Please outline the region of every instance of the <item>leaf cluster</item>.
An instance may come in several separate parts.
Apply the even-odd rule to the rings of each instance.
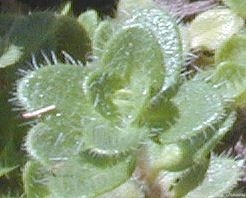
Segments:
[[[4,15],[0,15],[0,27],[4,27],[1,36],[0,78],[2,107],[6,108],[3,113],[12,112],[12,120],[1,116],[1,134],[6,134],[6,129],[11,130],[12,137],[16,138],[13,132],[18,130],[15,118],[16,114],[11,111],[12,106],[8,101],[8,93],[12,88],[11,83],[16,82],[16,88],[12,102],[23,111],[22,117],[32,121],[26,136],[24,146],[29,157],[23,169],[24,197],[75,197],[115,197],[119,198],[164,197],[217,197],[226,195],[235,187],[242,173],[243,160],[236,160],[225,155],[218,156],[212,152],[233,126],[236,120],[236,109],[244,107],[246,99],[246,82],[245,51],[244,19],[228,8],[210,10],[199,15],[187,26],[178,24],[173,16],[166,11],[157,7],[152,1],[144,0],[134,1],[126,0],[120,2],[117,16],[113,19],[101,20],[95,11],[88,11],[75,18],[47,12],[34,13],[28,16],[19,17]],[[189,59],[189,51],[194,50],[210,50],[213,55],[213,65],[188,76],[184,67]],[[0,177],[5,175],[27,160],[17,161],[7,164],[0,169]],[[9,150],[0,159],[14,159],[10,155],[14,152]],[[5,135],[6,140],[0,143],[3,149],[9,148],[5,142],[11,138]],[[17,80],[18,76],[13,74],[17,69],[21,70],[23,77]],[[23,62],[31,60],[32,69],[27,71],[27,67]],[[200,32],[206,24],[210,26],[207,31]],[[21,142],[23,135],[15,140]],[[9,129],[9,122],[13,128]]]

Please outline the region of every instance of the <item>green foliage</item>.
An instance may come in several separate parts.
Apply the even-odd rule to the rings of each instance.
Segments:
[[[237,166],[241,166],[242,161],[236,162],[239,164],[237,165],[236,165],[234,160],[230,158],[222,156],[217,157],[213,156],[211,160],[209,168],[208,167],[207,175],[199,187],[193,191],[192,190],[189,194],[188,192],[187,198],[192,198],[199,197],[203,198],[207,197],[212,198],[219,197],[223,194],[225,195],[230,192],[234,185],[236,185],[235,179],[239,177],[242,173],[237,171]]]
[[[19,61],[19,60],[23,54],[21,48],[13,45],[9,46],[6,50],[7,51],[4,51],[2,56],[0,58],[0,68],[6,67],[7,66],[12,65]]]
[[[113,25],[109,21],[105,20],[107,21],[102,21],[95,30],[92,41],[93,41],[93,45],[92,43],[93,49],[93,55],[97,56],[95,57],[100,57],[102,54],[104,50],[106,44],[109,39],[110,39],[111,35],[113,35],[114,29]]]
[[[204,197],[223,196],[234,188],[241,175],[242,162],[226,157],[217,157],[211,153],[233,126],[236,119],[236,107],[245,106],[246,96],[245,85],[244,36],[240,35],[231,36],[231,30],[219,43],[226,40],[223,44],[217,44],[211,48],[216,50],[216,66],[188,77],[182,77],[181,71],[185,61],[186,53],[181,32],[179,26],[170,14],[156,7],[149,1],[143,1],[144,5],[138,8],[133,1],[123,1],[118,10],[126,8],[130,15],[119,15],[120,19],[100,21],[94,11],[89,11],[80,15],[78,19],[46,12],[35,13],[28,16],[15,17],[0,15],[0,27],[5,27],[1,34],[0,80],[1,105],[4,109],[3,114],[10,111],[12,106],[7,102],[12,83],[18,77],[12,74],[18,69],[27,67],[21,64],[31,58],[34,68],[30,71],[25,71],[23,77],[17,81],[14,101],[16,106],[25,111],[21,117],[34,121],[26,135],[24,146],[31,160],[15,161],[12,155],[16,148],[14,142],[6,143],[11,138],[20,144],[23,138],[23,133],[15,138],[16,126],[21,120],[1,118],[0,122],[7,125],[0,130],[2,136],[0,160],[10,160],[0,170],[0,176],[7,175],[17,163],[21,166],[26,162],[23,170],[24,196],[28,198],[36,197],[53,198],[85,198],[96,197],[100,198],[113,197],[119,198],[166,197],[176,198],[185,197]],[[213,25],[213,29],[217,36],[223,27]],[[233,27],[242,27],[241,17]],[[86,59],[90,53],[97,58],[92,60]],[[235,53],[238,45],[239,52]],[[13,117],[17,115],[12,112]]]
[[[88,34],[88,35],[92,36],[93,35],[95,30],[97,26],[99,21],[98,16],[96,12],[97,11],[92,10],[81,14],[78,18],[78,22],[84,27]]]
[[[0,177],[1,177],[8,174],[8,173],[12,171],[16,168],[18,168],[16,166],[14,167],[0,167]]]
[[[223,0],[224,3],[229,7],[236,13],[241,16],[245,18],[246,16],[246,5],[244,0]]]
[[[24,187],[26,194],[27,197],[31,197],[35,198],[42,197],[46,197],[49,193],[47,188],[45,184],[46,184],[45,178],[44,180],[43,177],[49,175],[50,173],[50,172],[41,166],[39,162],[35,161],[28,161],[25,166],[23,172],[23,180],[25,185]]]
[[[246,61],[245,56],[246,40],[246,36],[244,35],[234,35],[225,42],[223,44],[220,48],[217,49],[215,56],[215,60],[217,64],[221,62],[227,61],[230,62],[242,65],[245,67]]]
[[[33,67],[37,67],[36,61],[40,61],[44,59],[48,60],[50,56],[53,57],[53,61],[56,61],[55,53],[58,57],[62,57],[62,51],[68,51],[77,61],[77,59],[84,63],[87,55],[91,50],[91,42],[84,28],[74,18],[66,16],[57,16],[53,13],[49,12],[43,12],[35,13],[25,16],[19,16],[7,14],[0,14],[0,32],[1,36],[0,49],[0,104],[1,108],[0,115],[0,132],[1,136],[0,145],[0,163],[4,165],[4,167],[12,167],[18,165],[22,165],[26,160],[23,150],[21,150],[23,139],[26,133],[27,127],[23,125],[23,121],[17,111],[12,110],[16,108],[9,101],[16,101],[16,97],[12,95],[15,80],[20,77],[18,70],[23,71],[31,68],[29,67],[26,62],[32,62]],[[13,183],[12,190],[18,187],[15,183],[19,180],[20,173],[11,175],[12,182],[8,183]],[[0,192],[4,191],[8,190],[7,186],[2,185]]]
[[[162,49],[163,57],[164,57],[165,69],[166,73],[165,80],[162,90],[168,93],[171,91],[171,93],[176,91],[175,87],[179,80],[179,76],[181,71],[181,68],[184,62],[183,57],[183,50],[182,41],[179,28],[174,19],[167,13],[155,8],[149,9],[143,9],[133,10],[132,17],[126,20],[126,25],[135,25],[143,27],[147,30],[150,31],[157,40]]]

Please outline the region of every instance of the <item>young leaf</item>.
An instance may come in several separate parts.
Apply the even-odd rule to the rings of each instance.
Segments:
[[[231,10],[227,9],[213,9],[205,12],[199,15],[191,22],[190,27],[191,48],[205,48],[209,50],[213,50],[216,49],[221,46],[222,43],[243,28],[244,23],[243,19],[232,12]]]
[[[136,1],[129,0],[125,0],[123,1],[119,1],[117,13],[117,19],[120,20],[125,20],[128,16],[132,14],[133,11],[140,8],[153,7],[155,6],[154,2],[151,0],[134,0]]]
[[[101,57],[105,49],[106,44],[110,39],[113,35],[114,33],[113,26],[110,22],[110,21],[105,20],[107,21],[102,21],[95,30],[95,32],[92,39],[93,45],[92,43],[93,49],[93,55],[97,57]]]
[[[146,31],[142,28],[137,26],[132,27],[127,27],[119,32],[108,42],[101,60],[102,68],[90,76],[87,82],[87,91],[94,107],[105,117],[112,120],[118,120],[122,118],[126,120],[128,117],[129,122],[134,120],[138,114],[140,109],[144,106],[148,99],[158,93],[163,83],[164,75],[163,58],[160,47],[156,40]]]
[[[97,28],[99,21],[99,19],[96,11],[94,10],[90,10],[88,11],[87,11],[83,13],[79,16],[77,20],[78,20],[78,21],[85,29],[90,37],[93,38],[94,33],[96,28]]]
[[[164,59],[164,63],[166,72],[166,77],[163,89],[163,92],[173,88],[178,82],[179,77],[183,63],[183,50],[182,41],[179,28],[176,22],[170,15],[170,14],[163,10],[155,9],[145,9],[138,9],[134,11],[132,17],[126,21],[125,25],[136,25],[142,27],[153,34],[156,38],[162,49]]]

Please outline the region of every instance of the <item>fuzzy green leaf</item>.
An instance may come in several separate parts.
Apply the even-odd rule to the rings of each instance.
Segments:
[[[136,26],[134,27],[129,27],[122,30],[113,37],[107,44],[105,52],[102,56],[102,69],[92,74],[88,80],[87,85],[87,91],[95,108],[105,117],[112,120],[117,120],[122,119],[131,121],[135,119],[139,111],[149,99],[151,97],[158,93],[162,85],[164,78],[164,74],[163,59],[159,44],[157,42],[149,33],[142,28]]]
[[[63,15],[69,15],[71,12],[72,3],[70,2],[69,2],[65,3],[65,4],[61,9],[60,14]]]
[[[165,144],[179,142],[184,140],[188,140],[210,127],[214,124],[218,123],[224,116],[224,102],[220,96],[213,87],[204,82],[196,80],[187,81],[181,86],[179,91],[173,100],[174,104],[178,107],[179,115],[176,122],[170,129],[166,131],[161,134],[161,142]],[[196,108],[199,107],[199,109]]]
[[[243,19],[232,12],[231,10],[227,9],[213,9],[205,12],[199,15],[191,22],[190,29],[191,47],[194,48],[205,48],[209,50],[213,50],[218,48],[225,40],[229,38],[243,28],[244,23]]]
[[[195,190],[190,192],[186,197],[189,198],[212,198],[223,197],[233,189],[237,183],[238,180],[242,173],[240,165],[241,161],[236,161],[232,159],[225,157],[219,157],[213,156],[208,170],[207,175],[201,185],[196,188]]]
[[[92,43],[93,49],[93,55],[97,57],[101,57],[105,49],[106,44],[110,39],[113,36],[114,32],[112,24],[111,25],[110,21],[102,21],[95,30],[95,31],[94,35],[92,39],[93,45]]]
[[[160,176],[158,177],[155,185],[159,185],[161,189],[162,193],[160,194],[164,197],[172,197],[179,198],[183,197],[190,191],[197,187],[203,180],[209,165],[210,159],[205,158],[205,159],[200,160],[199,162],[184,170],[179,172],[161,172]]]
[[[17,95],[22,105],[31,113],[36,110],[52,105],[55,105],[55,110],[46,113],[39,118],[40,123],[34,126],[27,135],[26,144],[25,144],[28,151],[34,158],[39,160],[43,163],[54,163],[57,161],[63,161],[88,149],[93,155],[104,155],[115,156],[137,148],[142,141],[146,138],[147,129],[139,129],[129,125],[117,124],[111,123],[95,111],[93,107],[84,94],[82,88],[82,82],[85,76],[87,70],[73,65],[67,65],[59,64],[57,65],[44,67],[32,72],[21,80],[18,84],[17,91]]]
[[[211,137],[207,137],[209,136],[208,132],[206,132],[207,139],[206,143],[204,140],[204,144],[198,149],[197,149],[193,159],[194,162],[199,162],[203,157],[208,155],[215,147],[225,136],[228,131],[232,128],[236,120],[236,114],[235,112],[231,112],[226,118],[224,122],[223,120],[223,123],[219,123],[217,124],[218,128],[216,129],[212,129],[213,134]],[[196,141],[196,140],[197,139],[193,140]]]
[[[245,106],[246,104],[246,66],[241,64],[242,65],[231,62],[221,62],[216,68],[212,75],[208,78],[208,82],[212,84],[221,94],[225,99],[229,100],[233,100],[236,106]]]
[[[38,162],[34,161],[28,161],[25,166],[23,172],[23,178],[25,194],[27,198],[40,198],[40,197],[44,198],[48,196],[49,195],[49,191],[46,185],[47,185],[47,178],[50,173]]]
[[[121,20],[121,21],[126,19],[127,17],[128,19],[129,14],[132,14],[132,12],[140,7],[143,8],[150,7],[154,7],[155,4],[154,3],[152,0],[136,0],[134,1],[130,0],[126,0],[122,1],[119,1],[117,16],[117,20]]]
[[[90,10],[88,11],[87,11],[83,13],[79,16],[77,20],[78,20],[78,21],[85,29],[90,37],[93,38],[94,33],[96,28],[97,28],[99,21],[99,19],[96,11],[94,10]]]
[[[55,106],[55,110],[47,113],[47,115],[43,115],[39,120],[45,122],[34,126],[28,134],[27,139],[26,146],[29,152],[37,159],[48,162],[54,158],[68,157],[68,156],[79,153],[83,148],[81,146],[82,142],[83,126],[81,126],[81,119],[86,118],[94,111],[89,107],[82,90],[82,81],[85,75],[85,70],[80,67],[72,65],[56,65],[44,67],[30,73],[18,83],[17,90],[17,95],[20,102],[28,112],[32,112],[41,108],[53,105]]]
[[[158,174],[160,170],[179,171],[186,169],[194,164],[194,163],[198,163],[209,155],[209,154],[230,129],[233,125],[236,119],[235,113],[231,113],[226,119],[216,125],[205,131],[202,131],[195,136],[190,139],[185,141],[181,141],[175,144],[161,145],[156,144],[152,143],[146,144],[139,158],[141,162],[141,166],[143,170],[150,180]]]
[[[162,54],[163,52],[166,73],[166,77],[165,82],[163,89],[164,91],[174,87],[173,86],[177,84],[183,63],[183,52],[182,41],[179,28],[177,24],[174,19],[170,15],[170,14],[163,10],[155,9],[138,9],[133,12],[132,17],[126,21],[126,25],[137,25],[152,33],[154,37],[156,37],[162,49]]]
[[[17,82],[17,95],[20,102],[25,108],[28,111],[34,111],[38,109],[52,105],[55,105],[57,111],[54,113],[64,113],[68,116],[74,117],[73,112],[82,112],[86,105],[79,102],[85,98],[82,89],[82,82],[87,70],[81,67],[73,65],[57,64],[59,65],[52,65],[40,68],[27,74],[24,78]],[[56,115],[59,117],[59,114]]]
[[[90,163],[86,160],[77,160],[70,161],[60,164],[54,171],[54,177],[50,177],[48,186],[51,191],[52,198],[57,198],[64,197],[62,198],[79,197],[95,197],[103,194],[116,188],[125,182],[129,179],[134,169],[134,165],[131,156],[112,165],[106,163],[107,167],[100,166],[95,163]]]
[[[215,55],[215,61],[218,65],[221,62],[226,62],[224,61],[231,62],[237,64],[243,65],[245,68],[246,62],[246,36],[244,35],[235,35],[233,36],[225,42],[224,42],[222,46],[216,50]]]

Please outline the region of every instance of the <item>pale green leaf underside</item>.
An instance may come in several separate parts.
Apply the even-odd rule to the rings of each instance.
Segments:
[[[213,156],[208,170],[207,175],[201,185],[196,188],[195,190],[190,192],[186,197],[189,198],[213,198],[222,197],[226,195],[226,193],[229,193],[237,183],[238,180],[242,172],[241,171],[241,167],[239,166],[240,162],[234,160],[229,158],[223,157],[219,157]]]
[[[176,122],[170,129],[166,131],[161,134],[161,140],[164,144],[169,143],[178,142],[184,140],[188,140],[197,134],[202,132],[209,128],[213,125],[219,122],[223,117],[224,111],[224,107],[223,102],[220,96],[212,87],[205,82],[196,80],[191,80],[186,82],[180,87],[179,91],[173,100],[174,104],[178,107],[179,111],[179,115]]]
[[[166,11],[157,9],[138,9],[133,12],[132,18],[128,19],[125,24],[126,26],[130,25],[137,25],[152,33],[153,35],[158,41],[162,49],[162,54],[163,52],[166,73],[166,77],[165,82],[163,89],[166,90],[176,84],[181,71],[181,68],[183,64],[183,53],[182,40],[180,35],[180,31],[175,21]]]

